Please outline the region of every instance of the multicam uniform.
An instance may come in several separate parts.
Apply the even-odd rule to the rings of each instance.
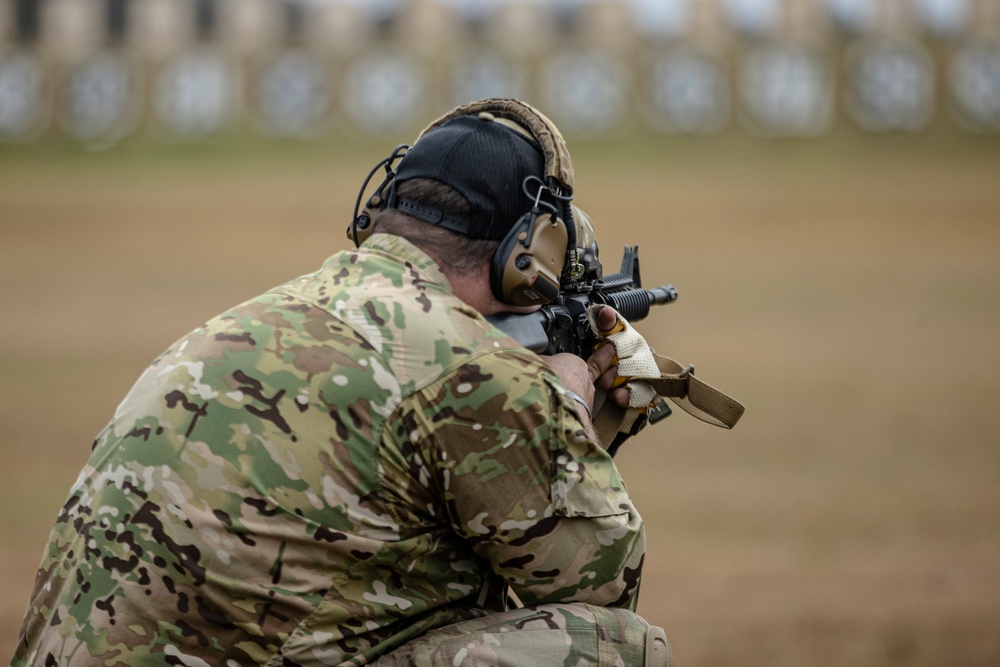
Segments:
[[[644,621],[620,609],[634,608],[644,550],[643,525],[609,456],[586,437],[576,409],[549,368],[456,297],[433,260],[401,238],[376,234],[359,250],[335,255],[320,269],[223,314],[174,344],[143,374],[94,445],[93,453],[59,515],[41,566],[13,665],[315,665],[364,664],[437,627],[428,637],[540,627],[565,631],[558,659],[573,665],[576,628],[624,644],[642,635]],[[540,607],[485,616],[500,609],[496,583],[508,583],[523,603]],[[532,647],[531,633],[519,633],[521,651]]]

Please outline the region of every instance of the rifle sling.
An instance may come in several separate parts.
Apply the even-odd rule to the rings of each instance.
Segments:
[[[693,366],[685,367],[672,359],[658,355],[654,351],[653,355],[661,374],[660,378],[648,380],[658,395],[670,398],[673,403],[693,416],[707,423],[731,430],[743,415],[745,407],[739,402],[695,376]]]
[[[668,398],[681,409],[702,421],[726,429],[732,429],[746,410],[742,404],[695,376],[693,366],[684,366],[672,359],[652,353],[661,376],[657,378],[634,378],[650,384],[658,396]],[[639,431],[644,423],[637,420],[636,409],[624,408],[606,400],[602,391],[600,396],[596,397],[594,425],[601,443],[619,442],[623,439],[619,434],[629,437]]]

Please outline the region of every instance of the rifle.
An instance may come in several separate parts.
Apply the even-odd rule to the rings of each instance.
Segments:
[[[586,313],[589,306],[599,304],[611,306],[630,323],[645,319],[652,306],[672,303],[678,296],[676,288],[668,284],[649,290],[642,288],[639,269],[638,246],[625,246],[620,272],[609,276],[603,276],[603,269],[598,258],[597,245],[595,241],[587,249],[580,251],[579,262],[583,268],[578,278],[564,278],[556,300],[534,312],[526,314],[501,313],[486,318],[496,327],[536,353],[549,355],[566,351],[585,360],[593,353],[598,339],[591,329]],[[671,359],[657,358],[671,365],[671,382],[683,379],[682,393],[668,393],[679,406],[696,418],[716,426],[731,429],[744,413],[744,405],[694,377],[693,364],[685,368]],[[638,432],[646,422],[654,424],[671,415],[673,411],[661,395],[650,410],[635,421],[628,433],[619,432],[607,448],[612,457],[624,440]],[[595,405],[595,415],[601,406]]]
[[[495,326],[533,352],[548,355],[565,352],[573,354],[585,360],[593,353],[597,338],[593,333],[587,320],[586,312],[589,306],[599,304],[611,306],[630,323],[645,319],[652,306],[672,303],[678,296],[676,288],[668,284],[650,290],[642,289],[637,246],[625,246],[620,272],[605,277],[598,256],[597,247],[596,242],[582,252],[581,263],[585,269],[579,277],[562,281],[556,301],[528,314],[500,313],[486,318]]]
[[[487,318],[489,322],[533,352],[548,355],[565,352],[573,354],[585,360],[592,354],[598,341],[589,324],[586,313],[589,306],[599,304],[611,306],[630,323],[645,319],[652,306],[671,303],[678,298],[676,287],[668,284],[649,290],[642,288],[637,245],[625,246],[619,273],[604,276],[596,242],[581,252],[580,261],[584,269],[578,278],[563,280],[556,301],[528,314],[500,313]],[[649,423],[655,423],[669,416],[672,412],[668,404],[660,398],[648,415]]]

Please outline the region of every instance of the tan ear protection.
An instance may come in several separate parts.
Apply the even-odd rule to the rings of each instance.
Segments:
[[[391,154],[377,163],[372,169],[364,181],[357,197],[352,220],[347,229],[347,237],[353,241],[356,247],[361,245],[372,233],[375,218],[385,205],[386,198],[395,175],[393,167],[405,154],[410,147],[404,143],[395,148]],[[379,168],[384,168],[385,172],[385,177],[374,193],[367,201],[362,209],[361,202],[370,181]]]
[[[519,219],[501,242],[493,256],[490,274],[491,288],[495,296],[503,302],[514,306],[529,306],[549,304],[557,298],[561,279],[567,260],[567,252],[570,242],[569,228],[554,205],[541,203],[541,196],[546,187],[538,177],[529,177],[523,185],[526,190],[533,186],[537,187],[533,209]]]
[[[425,132],[459,115],[474,115],[501,123],[533,140],[542,150],[545,159],[544,178],[530,177],[520,185],[535,203],[532,209],[519,219],[499,245],[491,263],[490,279],[492,292],[502,302],[517,306],[543,305],[556,300],[562,276],[578,273],[576,233],[571,206],[574,178],[572,163],[564,140],[555,125],[539,111],[521,101],[505,99],[490,99],[460,107],[433,122]]]
[[[361,213],[355,216],[352,221],[347,230],[347,235],[354,243],[356,247],[360,246],[371,234],[374,226],[374,220],[378,213],[381,205],[384,200],[383,188],[380,188],[368,201]]]

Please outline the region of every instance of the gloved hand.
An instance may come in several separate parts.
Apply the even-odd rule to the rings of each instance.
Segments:
[[[647,380],[659,378],[661,374],[648,343],[623,317],[608,306],[595,305],[589,308],[587,313],[591,328],[600,341],[597,349],[592,357],[611,347],[615,348],[614,365],[615,376],[609,383],[604,377],[599,387],[605,390],[618,410],[608,407],[613,414],[605,417],[594,417],[601,443],[608,447],[618,438],[618,432],[632,436],[644,427],[648,410],[655,406],[658,396],[655,389]],[[606,410],[604,401],[599,393],[595,407],[595,414],[600,415]],[[623,399],[622,389],[627,391],[627,398]]]

